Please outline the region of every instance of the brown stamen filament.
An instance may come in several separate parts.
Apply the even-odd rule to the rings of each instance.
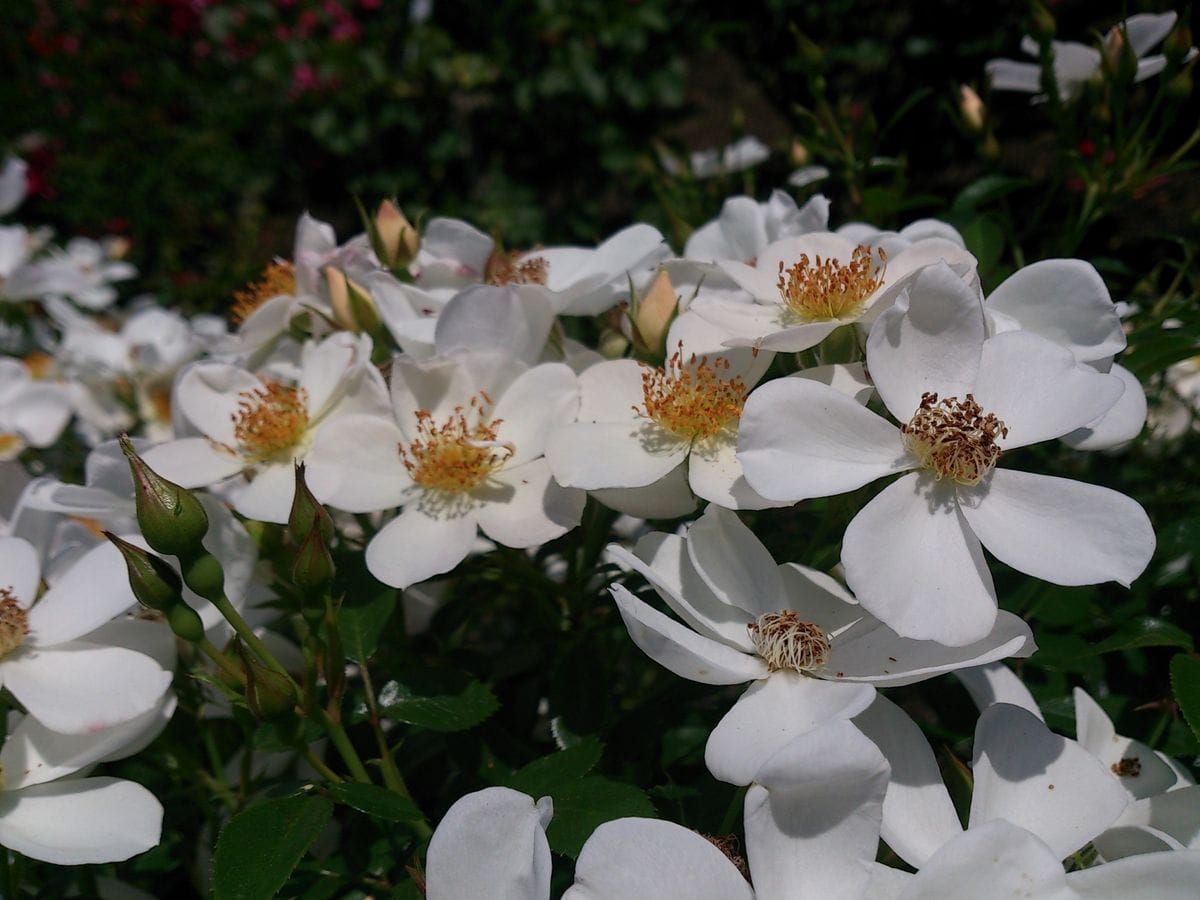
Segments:
[[[237,412],[233,414],[234,432],[241,454],[253,462],[263,462],[284,456],[300,442],[308,428],[307,394],[305,390],[275,382],[265,381],[259,386],[240,393]]]
[[[784,304],[790,313],[803,322],[830,321],[851,321],[858,318],[864,310],[867,301],[883,284],[886,255],[882,249],[878,249],[879,263],[875,262],[872,250],[861,244],[854,250],[849,263],[843,264],[836,259],[815,256],[815,263],[805,253],[789,268],[780,260],[777,286]]]
[[[454,493],[470,491],[480,486],[515,453],[515,446],[499,439],[498,430],[503,420],[488,420],[487,408],[491,401],[482,391],[479,397],[472,397],[466,407],[460,406],[444,421],[438,424],[428,410],[417,410],[417,436],[407,447],[401,446],[400,451],[405,468],[416,483],[430,490]]]
[[[939,401],[937,393],[926,392],[922,396],[920,407],[909,422],[902,429],[904,443],[922,467],[931,471],[938,480],[948,478],[967,487],[977,485],[992,471],[1002,451],[996,441],[1008,436],[1008,428],[993,414],[985,413],[969,392],[961,402],[957,397],[948,397]]]
[[[767,663],[770,671],[788,670],[804,673],[811,673],[823,667],[828,660],[830,651],[830,638],[816,625],[802,620],[796,612],[784,610],[778,612],[763,614],[747,626],[754,649]]]
[[[684,363],[681,342],[664,367],[654,368],[646,366],[642,374],[644,406],[634,408],[639,415],[653,420],[677,437],[686,440],[712,438],[740,419],[748,390],[741,377],[729,377],[730,362],[723,357],[692,356]]]

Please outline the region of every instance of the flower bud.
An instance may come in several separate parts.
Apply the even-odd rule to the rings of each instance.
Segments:
[[[1133,83],[1137,70],[1137,59],[1123,27],[1114,27],[1105,39],[1102,49],[1102,61],[1105,70],[1114,84],[1127,85]]]
[[[205,630],[201,618],[194,609],[181,600],[166,612],[166,618],[173,632],[181,639],[193,643],[203,640],[205,636]]]
[[[677,314],[679,300],[666,270],[660,269],[641,299],[634,304],[630,317],[633,325],[633,342],[638,349],[656,357],[664,356],[667,330]]]
[[[135,489],[135,500],[138,523],[149,545],[158,552],[183,557],[202,551],[202,540],[208,529],[207,514],[197,498],[189,491],[163,478],[147,466],[135,450],[127,435],[122,435],[120,445],[130,463]]]
[[[392,200],[382,200],[374,217],[374,249],[382,261],[390,268],[405,267],[415,258],[419,249],[420,240],[416,230]]]
[[[295,466],[295,485],[293,501],[287,524],[288,534],[294,544],[299,544],[304,541],[314,526],[318,526],[326,544],[333,539],[334,525],[326,509],[312,494],[306,483],[305,466],[303,462],[297,462]]]
[[[1033,0],[1030,7],[1030,23],[1032,35],[1040,41],[1052,39],[1056,32],[1056,23],[1054,17],[1044,5],[1037,0]]]
[[[986,107],[976,91],[968,85],[960,85],[959,94],[959,108],[963,121],[969,133],[978,134],[984,130],[986,119]]]
[[[357,333],[375,334],[381,327],[381,320],[368,293],[340,270],[328,265],[322,270],[328,291],[335,321],[343,329]]]
[[[121,553],[126,563],[131,590],[140,603],[150,609],[165,611],[182,602],[182,581],[178,573],[163,559],[105,530],[104,535]]]
[[[290,681],[282,675],[263,666],[243,651],[240,651],[245,677],[245,695],[247,704],[256,717],[266,720],[278,718],[292,713],[296,705],[297,699]]]
[[[221,563],[211,554],[206,552],[192,558],[181,560],[183,571],[183,579],[188,588],[201,597],[210,601],[222,597],[224,592],[224,578]]]
[[[797,54],[804,70],[815,71],[820,69],[824,60],[824,53],[820,46],[812,40],[798,28],[793,25],[792,32],[796,46]]]
[[[314,525],[300,546],[294,558],[292,569],[292,580],[307,598],[319,598],[324,596],[334,577],[334,564],[319,526]]]
[[[1194,50],[1192,43],[1192,33],[1186,19],[1181,19],[1165,40],[1162,48],[1169,65],[1178,66],[1188,61]]]

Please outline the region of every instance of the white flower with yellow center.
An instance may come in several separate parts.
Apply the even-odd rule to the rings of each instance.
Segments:
[[[878,319],[867,342],[867,365],[883,403],[902,425],[898,428],[824,384],[785,378],[761,387],[746,400],[738,454],[751,487],[774,499],[795,501],[852,491],[882,476],[913,470],[881,491],[849,524],[842,548],[847,581],[864,608],[905,637],[958,645],[980,640],[994,626],[997,598],[980,546],[1017,570],[1060,584],[1128,583],[1142,571],[1154,550],[1154,535],[1146,514],[1135,501],[1106,488],[995,467],[1001,453],[1068,433],[1101,417],[1122,395],[1122,380],[1078,363],[1069,348],[1023,330],[989,336],[980,299],[948,266],[938,264],[921,271],[895,306]]]
[[[40,723],[61,734],[90,734],[136,718],[156,706],[170,685],[172,674],[147,654],[89,639],[92,633],[135,603],[123,560],[114,547],[104,544],[97,546],[56,577],[48,590],[37,598],[41,567],[35,547],[20,538],[0,537],[0,682]]]
[[[284,382],[223,363],[200,363],[183,372],[175,388],[175,403],[183,418],[205,436],[166,441],[143,455],[149,465],[165,477],[187,488],[215,485],[240,474],[244,478],[228,486],[228,497],[237,511],[250,518],[268,522],[286,523],[294,490],[294,461],[304,460],[321,468],[322,477],[310,477],[308,483],[318,500],[340,506],[337,490],[339,458],[324,458],[313,443],[321,430],[351,414],[387,415],[386,387],[379,372],[370,362],[371,343],[368,337],[339,332],[319,343],[305,344],[297,380]]]
[[[310,485],[322,484],[338,497],[338,507],[357,513],[403,506],[403,511],[373,538],[365,551],[368,569],[384,583],[402,588],[452,570],[474,547],[479,529],[494,542],[516,548],[533,547],[564,534],[578,523],[586,495],[555,483],[542,452],[550,426],[572,418],[579,397],[575,376],[565,365],[554,363],[530,367],[506,353],[461,351],[420,361],[401,355],[392,363],[391,380],[393,416],[349,416],[317,437],[308,471]]]
[[[610,588],[631,637],[647,655],[677,675],[703,684],[752,684],[712,732],[706,750],[706,764],[717,778],[735,784],[748,784],[765,761],[793,739],[829,721],[855,717],[873,702],[876,687],[905,685],[956,669],[1034,652],[1029,627],[1017,617],[1004,612],[988,635],[972,645],[957,648],[901,638],[863,609],[848,592],[829,576],[794,563],[779,565],[735,513],[710,505],[683,537],[656,532],[640,539],[633,553],[613,544],[608,551],[616,561],[642,574],[685,625],[655,610],[619,584]]]
[[[888,305],[911,276],[925,266],[942,260],[950,264],[966,279],[974,280],[975,259],[960,246],[943,238],[918,239],[893,256],[884,251],[830,232],[817,232],[780,240],[766,247],[753,264],[722,260],[721,269],[753,299],[748,303],[722,294],[697,297],[689,307],[726,334],[725,347],[742,346],[794,353],[816,345],[840,326],[861,322],[868,325]]]

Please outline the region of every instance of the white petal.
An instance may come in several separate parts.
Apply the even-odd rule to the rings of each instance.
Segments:
[[[1130,16],[1122,22],[1128,43],[1135,56],[1142,57],[1167,36],[1173,28],[1177,19],[1177,14],[1173,11],[1160,14],[1138,14]]]
[[[1191,785],[1175,790],[1170,790],[1132,802],[1115,822],[1119,826],[1130,826],[1148,828],[1165,840],[1171,840],[1191,849],[1200,849],[1200,785]],[[1110,860],[1113,856],[1106,847],[1103,854]]]
[[[351,381],[361,373],[363,365],[369,361],[370,351],[370,340],[365,336],[358,336],[345,332],[338,332],[318,343],[308,341],[302,349],[301,371],[298,387],[306,393],[309,419],[322,419],[329,410],[351,387]]]
[[[269,463],[257,467],[252,481],[237,484],[232,494],[233,507],[242,515],[257,521],[283,524],[288,521],[295,490],[295,475],[293,462]]]
[[[1079,687],[1073,690],[1076,726],[1076,738],[1081,745],[1095,756],[1117,776],[1120,783],[1132,797],[1140,799],[1163,793],[1174,786],[1176,779],[1175,772],[1157,756],[1152,748],[1139,741],[1116,734],[1113,724],[1098,703]],[[1119,771],[1120,764],[1127,760],[1137,764],[1136,774],[1121,775]],[[1200,823],[1200,806],[1196,817]],[[1122,816],[1122,823],[1130,823]],[[1154,824],[1148,821],[1136,824]]]
[[[579,399],[579,390],[576,375],[565,365],[554,362],[533,367],[517,377],[498,401],[492,413],[493,420],[502,420],[498,432],[499,438],[515,445],[515,454],[507,461],[507,465],[519,465],[543,455],[548,433],[561,425],[575,420]]]
[[[182,438],[155,446],[144,452],[141,457],[148,466],[163,477],[187,489],[209,486],[244,471],[246,464],[241,456],[216,446],[208,438]]]
[[[473,285],[456,294],[438,316],[435,334],[436,353],[445,354],[460,350],[493,350],[497,347],[503,347],[528,364],[533,364],[540,356],[554,321],[555,310],[545,292],[516,286],[497,287],[488,285]]]
[[[985,63],[985,71],[989,78],[993,90],[1011,90],[1029,93],[1036,93],[1040,91],[1040,66],[1034,64],[1004,59],[994,59]]]
[[[53,730],[66,734],[93,733],[130,720],[155,707],[170,683],[172,676],[148,656],[118,647],[107,647],[81,642],[69,642],[50,648],[26,649],[0,663],[3,682],[34,717]]]
[[[339,509],[358,513],[398,507],[413,483],[403,465],[399,447],[405,444],[403,435],[391,419],[356,415],[339,418],[335,427],[324,428],[319,431],[305,460],[307,485],[318,499]]]
[[[924,392],[937,392],[941,397],[956,396],[961,398],[973,389],[979,365],[980,351],[987,333],[980,299],[947,264],[936,263],[921,270],[906,287],[908,303],[899,302],[880,316],[870,331],[867,344],[867,367],[879,393],[889,411],[901,422],[907,422],[918,408]]]
[[[160,840],[163,808],[153,794],[137,783],[111,778],[89,778],[33,786],[0,796],[0,844],[34,859],[61,865],[71,865],[122,861],[156,846]]]
[[[781,576],[771,555],[748,527],[743,524],[735,513],[710,504],[701,517],[688,528],[686,548],[691,563],[706,585],[720,601],[745,610],[751,618],[763,612],[775,612],[785,609],[787,604]]]
[[[1017,321],[1023,329],[1045,337],[1070,349],[1078,361],[1084,362],[1110,357],[1124,349],[1126,342],[1116,310],[1103,279],[1090,263],[1074,259],[1051,259],[1036,262],[1021,268],[993,291],[987,300],[986,309],[1005,313]]]
[[[1066,877],[1069,886],[1087,900],[1125,900],[1132,897],[1152,897],[1156,900],[1193,900],[1200,880],[1200,850],[1184,850],[1133,856],[1090,869],[1069,873]]]
[[[854,717],[854,724],[872,740],[888,761],[891,768],[890,782],[883,803],[882,836],[890,848],[913,867],[920,867],[944,844],[962,832],[957,813],[944,784],[939,767],[927,740],[912,719],[896,705],[879,694],[867,710]]]
[[[472,493],[482,501],[475,513],[479,526],[488,537],[505,546],[521,548],[534,547],[561,536],[579,524],[586,499],[584,491],[561,487],[552,477],[545,459],[539,458],[522,465],[504,468],[483,488]]]
[[[601,824],[585,844],[575,866],[575,883],[564,895],[564,900],[627,900],[638,896],[660,900],[753,900],[755,893],[728,858],[709,841],[698,834],[672,822],[639,818],[623,818]]]
[[[903,637],[961,646],[984,639],[995,625],[997,598],[979,543],[959,511],[952,487],[933,481],[923,474],[910,473],[887,487],[860,511],[847,528],[843,542],[842,558],[848,585],[863,607]]]
[[[644,403],[643,374],[648,371],[648,367],[631,360],[609,360],[590,366],[578,376],[580,395],[578,422],[636,422],[644,419],[635,410]]]
[[[1014,656],[1030,656],[1036,648],[1030,628],[1022,618],[1000,610],[993,631],[982,640],[963,646],[951,647],[932,641],[918,641],[901,638],[883,624],[867,616],[834,639],[825,672],[836,672],[843,680],[868,682],[880,687],[910,684],[969,666],[975,666]]]
[[[37,550],[26,540],[16,537],[0,536],[0,577],[4,579],[0,587],[7,587],[23,608],[28,608],[35,598],[39,583],[41,566]],[[9,473],[5,472],[5,478],[9,477]]]
[[[759,657],[744,653],[697,633],[648,606],[620,585],[611,585],[610,590],[632,639],[653,660],[680,677],[706,684],[737,684],[767,676],[767,666]]]
[[[1042,721],[1020,707],[998,704],[983,710],[977,726],[973,766],[974,790],[968,828],[1000,818],[1028,830],[1047,843],[1060,859],[1072,854],[1111,824],[1128,804],[1128,795],[1101,763],[1077,743],[1050,732]]]
[[[697,501],[688,484],[686,466],[680,465],[659,480],[643,487],[594,490],[590,492],[595,499],[610,508],[634,517],[649,519],[671,519],[690,514],[696,507]]]
[[[225,445],[235,446],[234,425],[240,393],[260,387],[262,383],[250,373],[231,365],[216,363],[207,363],[190,367],[179,376],[174,389],[174,403],[185,417],[208,438]]]
[[[977,708],[981,710],[996,703],[1005,703],[1018,706],[1025,709],[1039,719],[1044,721],[1044,717],[1033,696],[1012,670],[1002,663],[996,662],[983,666],[960,669],[954,673],[967,690]]]
[[[984,411],[1000,417],[1009,433],[997,441],[1002,448],[1015,448],[1058,437],[1091,423],[1107,412],[1117,401],[1125,389],[1121,379],[1078,364],[1068,349],[1029,332],[1004,332],[987,340],[983,346],[974,396]]]
[[[829,386],[865,405],[874,393],[874,385],[868,377],[863,363],[849,363],[818,366],[802,370],[789,377],[806,378]]]
[[[134,605],[136,600],[129,585],[128,571],[122,555],[113,544],[106,542],[91,549],[54,583],[29,613],[30,644],[43,647],[74,639],[88,633]]]
[[[797,737],[833,720],[852,718],[869,706],[875,696],[875,689],[867,685],[831,682],[783,671],[777,671],[751,685],[711,733],[706,747],[705,760],[710,772],[718,779],[734,785],[750,785],[766,761]]]
[[[550,892],[551,858],[541,811],[531,797],[508,788],[492,787],[467,795],[456,802],[446,813],[430,841],[426,865],[427,897],[431,900],[460,900],[471,897],[493,897],[499,900],[548,900]]]
[[[467,407],[474,398],[477,404],[485,393],[494,400],[502,396],[510,383],[527,367],[506,352],[457,352],[450,356],[419,360],[402,355],[393,361],[391,385],[393,408],[398,425],[410,441],[418,435],[416,411],[423,410],[430,412],[435,424],[439,426],[453,414],[457,407]]]
[[[1079,896],[1066,886],[1066,877],[1059,859],[1035,836],[1006,822],[994,821],[974,828],[949,842],[934,855],[908,883],[902,897],[906,900],[920,898],[969,897],[973,900],[1009,900],[1016,897],[1036,898],[1040,900],[1078,900]]]
[[[792,501],[836,494],[855,489],[879,477],[911,467],[913,461],[903,447],[897,429],[838,390],[815,381],[788,378],[767,382],[749,395],[740,421],[738,457],[750,486],[765,497]]]
[[[786,599],[786,608],[800,613],[803,620],[815,624],[828,634],[838,631],[863,617],[864,613],[858,603],[842,584],[828,574],[794,563],[786,563],[777,567],[783,580]],[[776,610],[760,608],[755,611],[759,614]]]
[[[1113,364],[1107,374],[1120,378],[1125,387],[1124,392],[1115,404],[1100,419],[1064,436],[1062,441],[1074,449],[1090,451],[1110,449],[1132,440],[1140,434],[1147,418],[1147,403],[1144,389],[1135,375],[1121,365]]]
[[[718,435],[715,439],[704,441],[702,445],[694,444],[687,463],[688,481],[692,490],[698,497],[728,509],[761,509],[789,505],[791,501],[771,500],[763,497],[751,488],[746,480],[736,453],[737,449],[735,436]]]
[[[421,511],[422,500],[418,500],[405,508],[399,516],[387,524],[368,544],[365,558],[368,569],[377,579],[393,587],[403,588],[454,569],[469,554],[478,531],[474,513],[438,515]]]
[[[726,334],[726,346],[760,346],[767,336],[778,334],[786,328],[781,307],[776,304],[763,304],[732,299],[719,295],[707,296],[701,295],[689,306],[689,310],[705,320],[716,330]],[[812,346],[831,330],[826,325],[816,330],[825,332],[806,346]]]
[[[681,464],[688,454],[689,442],[676,437],[649,420],[639,423],[577,423],[565,425],[551,432],[545,448],[546,458],[557,480],[564,485],[590,490],[609,488],[642,487],[657,482]]]
[[[745,824],[747,855],[757,896],[797,898],[861,898],[870,882],[878,843],[882,801],[888,781],[889,765],[873,744],[848,721],[838,721],[818,728],[781,749],[763,766],[745,798]]]
[[[1114,490],[1067,479],[997,468],[978,488],[960,491],[961,511],[974,533],[993,555],[1020,571],[1057,584],[1072,585],[1092,584],[1113,580],[1127,587],[1144,569],[1153,554],[1155,539],[1150,521],[1139,504]]]

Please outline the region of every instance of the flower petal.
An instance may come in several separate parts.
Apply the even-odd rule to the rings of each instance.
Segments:
[[[909,473],[887,487],[853,518],[844,535],[842,556],[847,582],[862,607],[903,637],[961,646],[984,639],[993,629],[996,616],[996,600],[992,581],[978,541],[959,512],[953,488],[919,473]]]
[[[748,785],[755,779],[763,764],[793,740],[830,721],[853,718],[868,707],[875,696],[874,688],[867,685],[832,682],[784,671],[777,671],[751,685],[710,734],[705,753],[706,766],[717,779],[736,785]]]
[[[498,431],[499,438],[515,445],[515,453],[507,462],[508,466],[520,465],[543,455],[548,434],[561,424],[575,421],[579,398],[578,380],[571,369],[560,363],[548,363],[533,367],[514,379],[496,405],[492,413],[493,420],[500,420],[502,424]]]
[[[539,458],[522,465],[504,468],[493,477],[486,492],[490,498],[492,481],[503,495],[503,499],[481,502],[475,513],[479,526],[488,537],[505,546],[521,548],[534,547],[561,536],[579,524],[587,496],[583,491],[560,486],[552,477],[546,459]],[[476,497],[482,497],[485,491],[476,491]]]
[[[1076,726],[1076,738],[1081,745],[1095,756],[1117,776],[1120,783],[1133,798],[1140,799],[1163,793],[1171,789],[1176,781],[1175,772],[1157,756],[1154,750],[1142,742],[1116,734],[1112,722],[1097,702],[1079,687],[1073,690]],[[1121,775],[1122,762],[1136,763],[1136,774]],[[1197,810],[1197,824],[1200,824],[1200,806]]]
[[[1125,900],[1132,897],[1153,897],[1157,900],[1191,900],[1195,897],[1197,885],[1200,881],[1200,849],[1143,854],[1132,856],[1089,869],[1066,874],[1068,887],[1089,900]]]
[[[393,587],[403,588],[451,570],[469,554],[477,533],[476,517],[473,513],[437,515],[428,514],[421,509],[422,499],[408,506],[376,535],[367,546],[365,557],[368,570],[380,581]]]
[[[698,503],[688,484],[686,465],[679,465],[657,481],[642,487],[603,489],[594,490],[590,492],[595,499],[610,508],[634,517],[650,519],[671,519],[690,514]]]
[[[5,580],[0,586],[9,589],[14,597],[23,608],[28,608],[35,598],[40,578],[41,566],[37,550],[26,540],[16,537],[0,536],[0,577]],[[5,478],[10,475],[6,471]]]
[[[777,612],[787,607],[782,578],[771,555],[748,527],[744,525],[735,513],[710,504],[701,517],[690,526],[687,533],[686,549],[691,563],[705,584],[721,602],[746,610],[749,617],[755,618],[762,612]]]
[[[75,639],[104,624],[136,603],[129,582],[128,570],[121,554],[112,544],[106,542],[91,549],[57,580],[29,612],[30,645],[43,647]]]
[[[961,669],[954,673],[964,686],[977,708],[981,711],[991,705],[998,703],[1011,704],[1025,709],[1040,720],[1044,721],[1044,717],[1033,696],[1016,674],[1003,663],[996,662],[986,665]]]
[[[181,414],[207,437],[220,444],[236,446],[234,427],[240,393],[260,387],[260,382],[255,376],[238,367],[220,363],[206,363],[192,366],[181,372],[174,389],[174,402]]]
[[[750,509],[755,510],[790,505],[790,501],[772,500],[763,497],[751,488],[746,480],[736,453],[736,440],[719,435],[700,446],[694,444],[688,458],[687,468],[689,485],[698,497],[727,509]]]
[[[398,507],[414,483],[403,466],[400,448],[405,443],[403,434],[391,419],[368,416],[354,415],[339,418],[336,426],[319,430],[305,460],[307,484],[318,500],[345,511],[359,513]]]
[[[997,558],[1020,571],[1056,584],[1071,585],[1093,584],[1113,580],[1127,587],[1145,568],[1154,552],[1155,538],[1150,521],[1139,503],[1111,489],[1067,479],[997,468],[979,488],[959,491],[961,512],[980,541]]]
[[[283,524],[288,521],[295,490],[295,478],[293,462],[267,463],[256,468],[253,480],[238,484],[231,493],[233,507],[242,515],[257,521]]]
[[[207,438],[183,438],[157,445],[144,452],[142,457],[146,464],[163,477],[189,489],[209,486],[240,473],[247,467],[242,457],[228,450],[216,446]]]
[[[1141,432],[1146,422],[1148,412],[1145,391],[1137,377],[1123,366],[1113,364],[1107,374],[1120,378],[1125,387],[1124,392],[1115,404],[1100,419],[1063,436],[1062,440],[1073,449],[1091,451],[1114,448],[1136,438]]]
[[[642,487],[655,483],[680,466],[689,453],[689,442],[674,436],[647,419],[643,423],[623,422],[607,422],[599,423],[579,422],[565,425],[551,432],[545,448],[545,456],[556,479],[563,485],[590,490],[600,489]]]

